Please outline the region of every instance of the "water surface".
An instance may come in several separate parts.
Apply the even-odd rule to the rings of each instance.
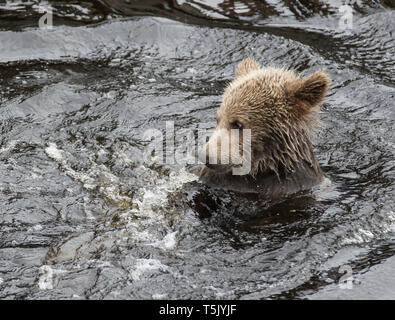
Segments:
[[[38,2],[7,1],[0,4],[0,299],[246,299],[311,298],[394,299],[395,238],[394,171],[395,163],[394,114],[394,6],[392,1],[359,1],[354,4],[353,29],[339,29],[339,1],[151,1],[76,1],[67,5],[54,0],[54,29],[38,29]],[[327,178],[321,187],[274,203],[267,203],[255,196],[210,189],[198,183],[187,167],[177,164],[160,164],[154,157],[145,163],[143,156],[148,143],[143,134],[152,127],[165,131],[166,121],[174,121],[176,131],[197,130],[203,125],[212,128],[223,90],[232,78],[236,64],[250,55],[262,65],[292,68],[306,75],[323,68],[334,81],[320,115],[322,126],[315,138],[317,158]],[[340,289],[341,266],[350,266],[354,280],[352,289]]]

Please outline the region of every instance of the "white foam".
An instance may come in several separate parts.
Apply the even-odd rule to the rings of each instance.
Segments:
[[[177,233],[169,223],[168,215],[175,213],[175,220],[179,213],[173,211],[174,209],[169,203],[169,195],[174,193],[181,189],[186,182],[194,181],[198,178],[194,175],[189,173],[184,169],[173,172],[168,176],[162,177],[156,172],[148,168],[142,166],[138,168],[142,176],[155,176],[156,185],[150,185],[145,188],[142,188],[136,192],[132,201],[135,206],[129,210],[124,212],[120,217],[126,221],[126,229],[124,235],[129,237],[143,244],[156,247],[166,251],[170,251],[175,249],[177,244]],[[162,229],[161,233],[154,233],[147,232],[147,229],[152,227],[157,224],[157,229]],[[165,232],[165,237],[161,236]]]
[[[189,68],[186,70],[192,74],[195,74],[200,73],[195,69],[193,68]]]
[[[64,270],[57,270],[48,265],[44,265],[39,268],[39,275],[38,286],[40,290],[49,290],[53,289],[54,283],[54,276],[58,274],[66,273],[68,271]]]
[[[62,161],[63,159],[63,152],[57,148],[56,144],[54,143],[49,143],[49,145],[45,150],[45,151],[48,156],[56,161]]]
[[[390,212],[385,213],[383,219],[380,219],[376,224],[371,226],[369,230],[362,228],[358,228],[357,230],[353,230],[346,238],[342,240],[342,245],[356,245],[368,242],[378,238],[384,237],[390,233],[395,232],[395,213],[392,211],[388,211]]]
[[[0,154],[7,151],[14,149],[14,148],[16,145],[20,140],[13,140],[11,141],[2,148],[0,148]]]
[[[119,232],[119,239],[124,239],[133,238],[134,241],[139,242],[148,246],[153,246],[166,251],[174,250],[177,244],[177,233],[169,223],[168,219],[169,209],[172,213],[173,207],[169,203],[169,196],[182,188],[185,183],[198,180],[197,176],[186,171],[185,168],[172,172],[167,176],[162,175],[159,171],[143,165],[139,166],[134,169],[136,173],[140,176],[142,185],[144,183],[145,187],[138,189],[134,194],[133,199],[120,194],[120,183],[119,178],[112,173],[106,166],[97,164],[94,160],[91,160],[91,166],[87,171],[81,172],[75,171],[69,163],[68,159],[73,157],[68,152],[60,149],[55,143],[51,143],[45,150],[47,155],[59,164],[63,172],[73,179],[81,182],[84,188],[99,190],[104,197],[120,203],[124,206],[125,202],[130,204],[129,210],[124,210],[120,217],[125,223],[125,229]],[[116,154],[118,159],[124,164],[129,164],[134,163],[121,150]],[[153,227],[156,223],[163,232],[153,233],[149,232],[149,228]],[[92,214],[87,210],[87,218],[94,218]],[[99,150],[99,153],[103,154],[104,150]],[[153,164],[154,169],[158,167],[158,165]],[[138,273],[133,274],[138,278]]]
[[[48,147],[45,150],[46,154],[52,159],[59,163],[66,174],[75,180],[80,181],[85,189],[90,190],[96,189],[98,187],[101,192],[108,198],[117,202],[131,202],[130,198],[126,196],[120,195],[119,188],[119,178],[112,174],[106,166],[97,164],[93,161],[91,161],[91,167],[86,173],[78,172],[71,168],[71,166],[67,163],[68,153],[58,148],[55,143],[50,143]],[[104,176],[104,180],[98,180],[97,176]]]
[[[68,271],[62,270],[58,270],[54,269],[48,265],[44,265],[39,268],[39,275],[38,286],[40,290],[49,290],[53,289],[54,285],[54,276],[58,274],[66,273]]]
[[[321,183],[316,187],[313,188],[312,191],[315,197],[318,201],[321,201],[329,199],[334,199],[338,197],[341,193],[340,192],[336,190],[336,185],[327,177],[325,177]]]
[[[368,230],[365,230],[361,228],[358,230],[360,234],[362,234],[365,238],[370,239],[374,238],[374,237],[373,233]]]
[[[42,266],[41,266],[39,270],[40,276],[38,282],[38,286],[40,290],[49,290],[53,289],[53,270],[50,266],[46,265]]]
[[[151,244],[152,246],[166,250],[170,250],[174,249],[177,243],[176,239],[177,231],[174,232],[170,233],[168,233],[162,240],[158,241],[157,241]]]
[[[388,228],[390,232],[395,232],[395,212],[393,211],[389,211],[387,215],[389,222],[390,220],[389,226]]]
[[[227,291],[222,290],[211,285],[212,286],[207,286],[203,288],[205,288],[214,291],[215,293],[216,298],[219,299],[226,297],[230,297],[229,296],[234,294],[234,292],[233,290]]]
[[[132,202],[137,204],[137,208],[131,210],[128,214],[133,213],[138,216],[150,217],[156,220],[163,218],[163,211],[158,209],[168,204],[168,195],[175,192],[181,188],[185,183],[197,180],[197,176],[188,172],[183,168],[179,170],[171,173],[166,177],[162,178],[156,175],[156,183],[154,186],[150,186],[146,188],[142,188],[137,194]],[[153,171],[145,167],[142,166],[138,169],[144,171],[146,170]]]
[[[141,279],[145,272],[146,273],[153,270],[168,271],[169,267],[162,264],[159,260],[153,259],[138,259],[134,267],[134,270],[130,272],[132,279],[136,281]]]
[[[38,225],[34,225],[33,227],[28,228],[27,232],[41,231],[43,228],[43,226],[39,224],[36,224]]]
[[[158,294],[153,294],[152,297],[154,300],[162,300],[168,297],[168,294],[164,294],[156,293]]]

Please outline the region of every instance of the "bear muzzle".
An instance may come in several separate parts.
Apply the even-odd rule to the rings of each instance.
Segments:
[[[240,149],[244,150],[243,146],[240,146],[239,134],[235,130],[217,129],[213,133],[209,140],[201,150],[198,156],[200,162],[206,165],[206,167],[220,174],[224,174],[233,171],[233,174],[238,175],[244,175],[249,173],[251,166],[250,161],[246,164],[247,159],[240,154]],[[250,154],[250,152],[246,152],[245,154]]]

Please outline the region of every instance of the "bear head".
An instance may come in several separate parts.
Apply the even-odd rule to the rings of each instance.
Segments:
[[[319,110],[319,104],[326,95],[330,81],[328,75],[322,71],[318,71],[309,76],[301,78],[293,71],[271,67],[261,68],[255,60],[249,58],[244,60],[237,66],[235,78],[228,86],[224,92],[221,105],[216,114],[217,125],[212,135],[199,154],[199,159],[208,168],[218,174],[232,174],[243,175],[247,174],[255,176],[260,172],[272,171],[279,177],[292,172],[303,163],[307,163],[318,172],[319,167],[314,155],[311,140],[311,131],[318,122],[315,116]]]

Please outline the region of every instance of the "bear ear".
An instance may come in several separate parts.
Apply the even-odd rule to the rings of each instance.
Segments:
[[[291,84],[288,88],[288,92],[295,98],[300,101],[307,103],[311,106],[315,106],[319,104],[325,97],[327,93],[329,87],[330,81],[329,76],[323,71],[318,71],[307,77],[301,79]]]
[[[238,65],[236,69],[236,73],[235,77],[237,78],[241,76],[243,76],[255,70],[259,70],[260,68],[259,64],[253,59],[252,58],[248,58],[243,60],[238,64]]]

